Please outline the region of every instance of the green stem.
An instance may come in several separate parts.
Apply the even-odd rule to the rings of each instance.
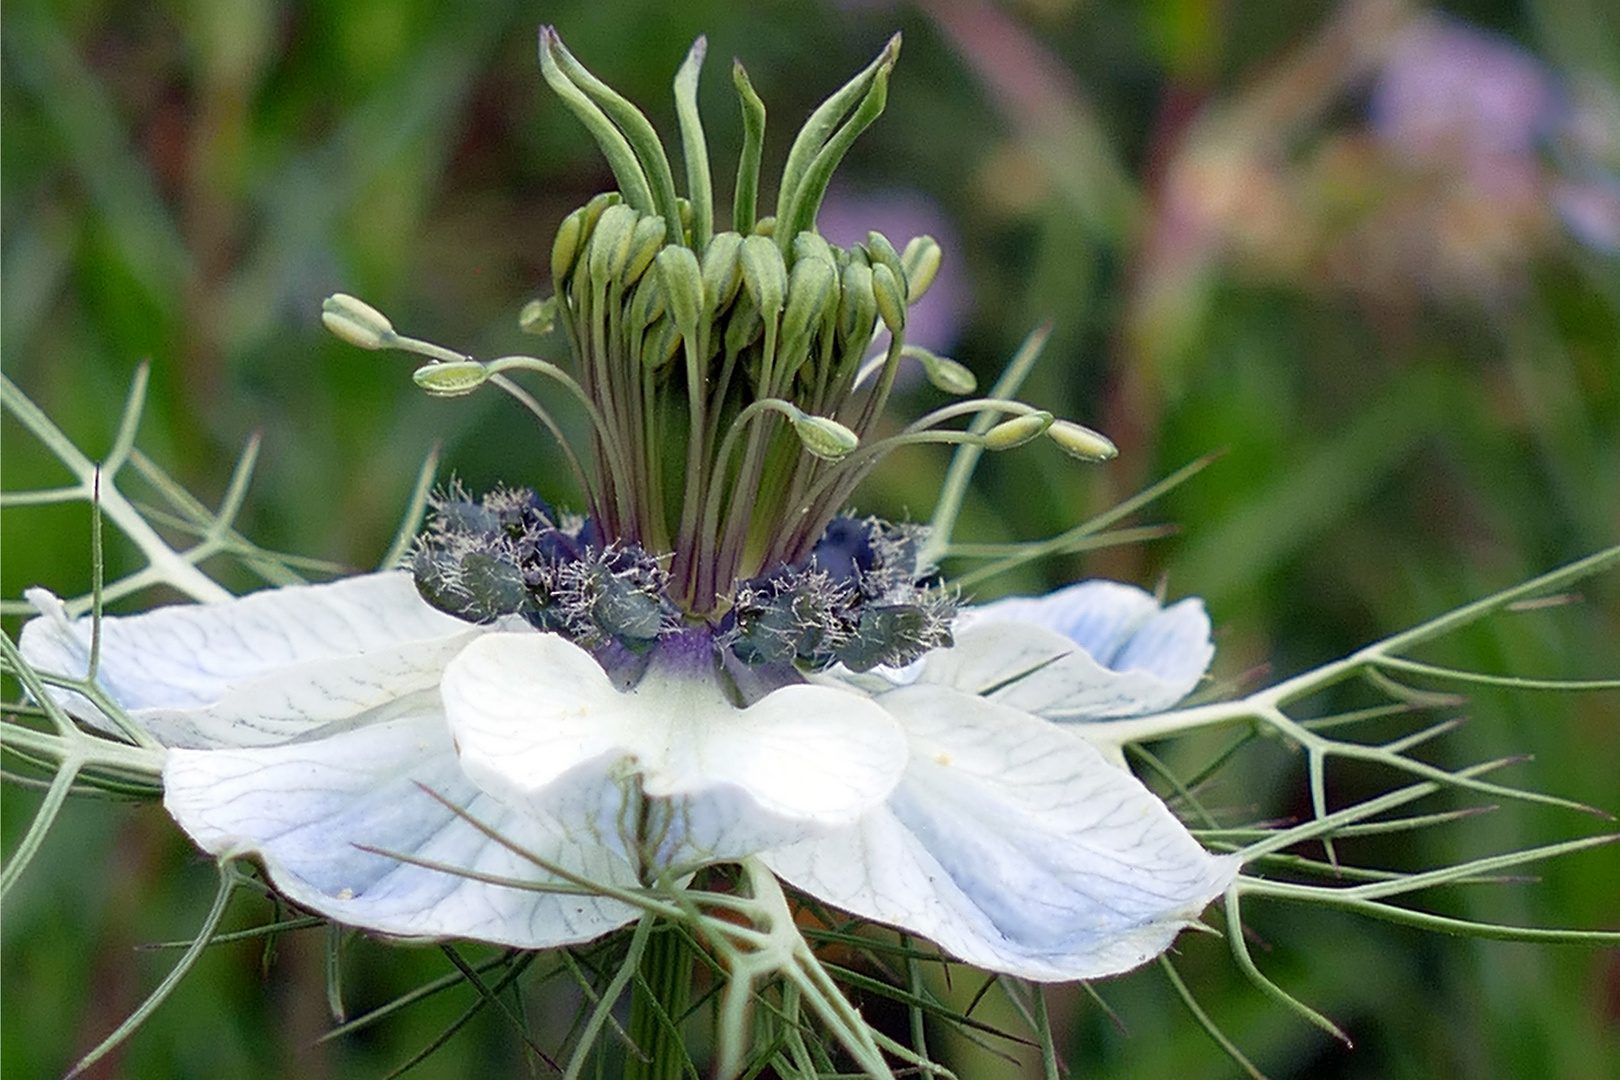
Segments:
[[[631,1004],[629,1031],[632,1041],[647,1054],[646,1062],[632,1056],[626,1061],[625,1080],[678,1080],[691,1066],[677,1025],[687,1009],[691,986],[693,965],[684,936],[672,930],[652,933],[641,958]]]

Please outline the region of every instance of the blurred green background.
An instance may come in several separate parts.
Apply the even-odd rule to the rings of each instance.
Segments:
[[[1100,469],[1033,447],[984,463],[958,539],[999,541],[1050,536],[1210,450],[1226,453],[1143,519],[1180,527],[1154,544],[1053,560],[979,585],[983,598],[1101,574],[1206,597],[1218,634],[1217,677],[1249,684],[1327,661],[1371,639],[1616,541],[1620,518],[1620,10],[1605,0],[1464,3],[1440,12],[1386,0],[1277,4],[1261,0],[970,0],[713,3],[172,0],[149,4],[13,2],[6,7],[0,112],[0,353],[6,371],[92,455],[104,451],[136,365],[153,364],[141,446],[203,498],[218,500],[243,441],[262,432],[263,454],[241,529],[264,546],[368,568],[382,556],[429,446],[475,491],[506,480],[570,504],[567,476],[521,415],[495,394],[442,403],[415,392],[405,359],[359,352],[322,334],[318,301],[338,289],[365,296],[407,332],[485,355],[562,346],[520,337],[514,316],[525,299],[545,294],[550,235],[563,214],[613,182],[582,128],[544,89],[535,60],[536,24],[554,22],[575,54],[672,132],[671,75],[696,34],[710,35],[703,99],[718,175],[727,177],[740,139],[727,62],[740,56],[769,107],[767,171],[811,107],[901,29],[906,40],[886,115],[855,146],[822,225],[939,237],[952,275],[913,338],[964,361],[986,386],[1029,329],[1049,320],[1053,338],[1023,398],[1108,431],[1124,454]],[[1612,1077],[1620,1074],[1620,958],[1615,951],[1449,940],[1312,910],[1251,906],[1261,967],[1352,1034],[1348,1052],[1260,997],[1213,938],[1183,939],[1177,963],[1205,1008],[1270,1077]],[[156,807],[74,804],[4,911],[0,1070],[8,1079],[59,1075],[156,985],[169,958],[135,946],[185,936],[205,912],[214,877]],[[315,1047],[327,1023],[319,932],[288,936],[269,961],[254,943],[219,948],[97,1077],[378,1077],[413,1053],[472,998],[465,987],[364,1035]],[[1432,755],[1446,764],[1528,753],[1511,781],[1620,811],[1620,695],[1477,694]],[[1050,993],[1065,1052],[1079,1077],[1203,1078],[1236,1071],[1153,970],[1098,986],[1124,1030],[1074,987]],[[1613,678],[1620,660],[1620,580],[1611,572],[1564,608],[1501,617],[1423,654],[1433,661],[1525,675]],[[1620,855],[1606,848],[1535,868],[1541,880],[1420,895],[1445,914],[1547,926],[1620,927]],[[1360,861],[1404,869],[1585,834],[1604,827],[1585,815],[1511,805],[1447,830],[1356,850]],[[88,511],[8,509],[0,574],[6,598],[37,582],[67,595],[88,589]],[[1205,799],[1237,822],[1302,812],[1300,760],[1262,748],[1222,774]],[[441,954],[354,942],[347,969],[353,1011],[449,969]],[[497,1020],[482,1016],[414,1076],[520,1075],[518,1042]],[[930,450],[878,471],[861,506],[894,517],[927,517],[946,461]],[[63,481],[48,456],[8,417],[2,433],[7,491]],[[1,830],[9,852],[38,798],[8,786]],[[1388,781],[1341,767],[1330,780],[1336,800]],[[967,1055],[963,1076],[1013,1076],[1012,1065]],[[266,915],[244,900],[232,925]]]

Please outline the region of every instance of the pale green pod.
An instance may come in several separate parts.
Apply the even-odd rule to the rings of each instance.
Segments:
[[[644,275],[638,284],[626,311],[628,323],[633,332],[640,332],[665,312],[667,307],[661,277],[658,273]]]
[[[630,246],[638,216],[629,206],[621,204],[607,207],[603,212],[588,242],[585,258],[588,273],[592,287],[601,287],[615,280],[628,260]]]
[[[474,392],[490,377],[486,365],[474,360],[465,360],[430,364],[417,368],[413,374],[413,379],[417,385],[431,395],[438,397],[460,397]]]
[[[879,262],[871,267],[871,286],[878,313],[889,330],[897,337],[903,334],[906,318],[904,286],[898,275],[885,263]]]
[[[787,270],[780,251],[767,237],[755,235],[745,238],[740,249],[740,261],[743,283],[765,317],[774,318],[780,313],[785,303],[787,290]]]
[[[901,260],[908,289],[908,303],[914,305],[927,291],[935,279],[942,262],[943,254],[941,247],[931,236],[921,235],[909,241],[901,256]]]
[[[702,260],[702,277],[705,297],[711,314],[725,309],[733,300],[742,282],[739,258],[744,239],[741,234],[732,230],[714,234],[704,252]]]
[[[1097,462],[1108,460],[1118,456],[1118,448],[1105,436],[1089,428],[1074,422],[1058,419],[1044,433],[1067,453],[1082,460]]]
[[[840,338],[864,352],[871,339],[877,312],[870,267],[852,259],[842,272],[842,292],[838,333]]]
[[[837,274],[831,262],[816,258],[805,258],[796,263],[789,277],[788,298],[782,321],[782,339],[784,343],[796,343],[809,334],[813,326],[819,324],[829,303],[836,304]]]
[[[374,307],[349,294],[339,293],[326,298],[322,305],[322,322],[329,331],[351,345],[370,350],[377,350],[389,345],[396,336],[390,321]]]
[[[998,451],[1014,448],[1029,442],[1044,433],[1054,420],[1051,413],[1043,411],[1037,411],[998,423],[984,433],[983,444],[985,448]]]
[[[859,438],[855,432],[843,424],[828,418],[802,413],[792,418],[793,427],[802,444],[809,453],[824,460],[837,460],[845,457],[859,446]]]
[[[903,355],[918,360],[923,366],[930,383],[944,392],[959,396],[972,393],[977,387],[976,377],[968,368],[951,358],[940,356],[923,347],[909,344],[902,349]]]
[[[620,284],[627,288],[637,283],[644,274],[664,242],[667,228],[663,218],[655,215],[647,215],[638,220],[630,240],[628,258],[620,277]]]
[[[704,309],[704,283],[696,254],[690,249],[683,246],[666,246],[659,251],[655,261],[666,304],[677,326],[683,334],[695,335]]]

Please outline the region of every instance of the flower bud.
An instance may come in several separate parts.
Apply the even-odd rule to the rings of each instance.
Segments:
[[[983,444],[987,449],[999,451],[1018,447],[1043,434],[1055,419],[1049,412],[1037,411],[998,423],[984,433]]]
[[[581,246],[586,236],[586,207],[581,207],[568,214],[559,225],[554,240],[551,255],[551,269],[553,286],[560,293],[568,274],[572,271]]]
[[[819,234],[809,231],[801,231],[794,239],[792,246],[795,262],[808,258],[819,258],[836,267],[837,261],[831,245]]]
[[[940,356],[923,347],[909,344],[902,349],[903,355],[918,360],[923,366],[930,383],[944,392],[959,396],[972,393],[977,385],[975,376],[967,367],[952,359]]]
[[[837,281],[837,273],[832,263],[818,258],[804,258],[796,263],[789,277],[788,298],[782,321],[782,340],[785,344],[801,342],[820,321],[828,302],[835,302],[834,293]]]
[[[664,242],[667,229],[664,219],[656,215],[646,215],[638,220],[631,236],[627,261],[620,274],[620,284],[627,288],[639,282]]]
[[[372,306],[348,294],[339,293],[326,298],[322,305],[322,321],[326,328],[336,336],[348,343],[364,349],[375,350],[391,345],[396,335],[390,321]]]
[[[903,334],[906,320],[904,286],[894,271],[885,263],[879,262],[871,267],[872,292],[878,313],[889,330],[898,338]]]
[[[1058,419],[1044,433],[1067,453],[1079,459],[1096,462],[1109,460],[1117,456],[1118,448],[1105,436],[1076,422]]]
[[[538,299],[528,301],[520,311],[518,319],[520,328],[524,333],[536,335],[546,335],[554,329],[558,305],[557,297],[553,296],[542,300]]]
[[[910,240],[901,256],[901,260],[908,289],[908,302],[913,305],[926,293],[936,276],[942,262],[942,248],[931,236],[923,235]]]
[[[627,205],[620,204],[607,207],[603,212],[588,242],[586,256],[592,286],[602,286],[616,279],[628,261],[631,242],[639,215]]]
[[[431,395],[438,397],[458,397],[472,393],[488,379],[489,373],[484,363],[469,359],[469,360],[429,364],[419,368],[412,375],[417,385]]]
[[[869,267],[852,260],[843,270],[842,281],[843,288],[839,327],[839,337],[852,343],[852,347],[864,352],[871,340],[877,309],[872,282],[872,273]]]
[[[886,265],[902,283],[905,279],[904,266],[900,255],[880,232],[870,231],[867,236],[866,248],[871,266]]]
[[[627,310],[627,320],[632,333],[639,333],[666,311],[666,302],[660,274],[656,273],[645,275],[638,284]]]
[[[850,428],[832,419],[801,413],[791,420],[797,435],[807,451],[817,457],[826,460],[837,460],[846,456],[859,446],[859,437]]]
[[[741,283],[741,272],[739,257],[744,238],[738,232],[726,231],[713,235],[702,257],[702,277],[705,299],[710,306],[710,313],[719,312],[731,303]]]
[[[683,246],[664,246],[654,260],[668,309],[681,334],[696,335],[699,320],[704,310],[704,283],[697,257],[692,250]]]
[[[740,252],[740,262],[743,282],[766,320],[773,319],[783,310],[787,291],[787,271],[780,251],[774,243],[764,236],[751,236],[744,239]]]

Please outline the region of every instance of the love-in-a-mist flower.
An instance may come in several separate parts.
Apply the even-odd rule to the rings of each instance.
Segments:
[[[609,888],[672,889],[704,865],[756,857],[789,883],[840,908],[917,933],[983,968],[1044,979],[1087,978],[1128,969],[1159,953],[1235,876],[1235,861],[1209,855],[1098,738],[1108,719],[1170,708],[1198,682],[1211,656],[1208,621],[1196,600],[1164,608],[1141,591],[1107,582],[960,611],[923,560],[924,529],[852,515],[846,508],[863,477],[893,448],[936,441],[1005,450],[1045,435],[1078,456],[1108,456],[1103,437],[1012,400],[961,399],[895,430],[883,416],[905,341],[906,307],[927,289],[941,254],[929,237],[834,247],[815,233],[816,211],[834,164],[881,109],[898,42],[811,116],[790,151],[773,217],[755,213],[764,110],[736,67],[746,131],[730,230],[717,230],[695,96],[701,41],[675,81],[688,195],[679,199],[665,152],[642,115],[583,69],[548,29],[540,47],[546,78],[601,142],[620,184],[565,219],[551,254],[555,297],[524,312],[529,327],[561,326],[573,367],[525,356],[484,362],[399,335],[381,313],[346,295],[327,301],[326,324],[352,344],[427,354],[416,381],[431,393],[456,396],[492,384],[512,392],[559,441],[582,488],[583,514],[566,514],[522,488],[474,498],[452,485],[402,570],[100,621],[98,679],[129,720],[164,744],[164,804],[197,844],[219,857],[253,856],[289,900],[344,924],[395,936],[466,938],[532,949],[584,941],[632,920],[634,906],[557,880],[554,870]],[[71,676],[85,673],[93,629],[38,592],[21,648],[35,668]],[[549,410],[569,398],[588,414],[593,442],[584,455],[567,446]],[[951,360],[921,355],[936,386],[970,394],[972,377]],[[64,693],[65,705],[91,725],[115,726],[89,699]],[[944,426],[962,417],[1005,418],[972,431]],[[891,335],[881,356],[867,356],[879,328]],[[538,375],[540,394],[514,378]]]

